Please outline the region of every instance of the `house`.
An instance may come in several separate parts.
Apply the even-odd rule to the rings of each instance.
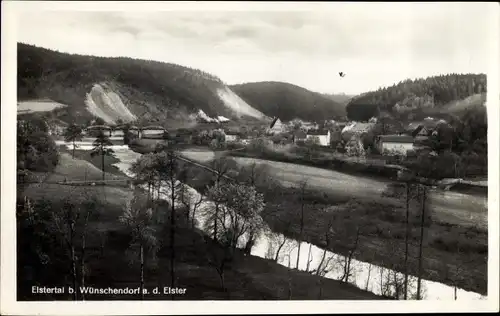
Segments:
[[[355,157],[364,157],[366,156],[366,152],[364,148],[362,139],[360,134],[354,134],[346,143],[345,147],[345,151],[348,156]]]
[[[139,138],[141,137],[141,133],[140,129],[136,126],[130,126],[128,130],[129,132],[130,133],[134,135],[134,136]]]
[[[275,117],[271,123],[269,127],[266,131],[267,134],[274,134],[281,133],[285,131],[285,126],[278,117]]]
[[[330,140],[331,134],[329,130],[322,129],[319,130],[312,130],[308,131],[306,136],[306,140],[309,139],[318,138],[319,140],[319,145],[322,146],[329,146],[330,144]]]
[[[410,123],[405,129],[405,132],[416,136],[430,136],[439,126],[443,124],[447,126],[449,126],[449,124],[444,120],[440,119],[436,119],[429,117],[428,117],[424,119],[425,120]]]
[[[406,156],[409,150],[414,150],[414,138],[409,135],[380,135],[377,139],[378,147],[379,151],[384,155],[401,155]]]
[[[302,131],[303,130],[299,130],[294,133],[293,138],[294,143],[298,143],[303,142],[306,140],[307,136],[306,132]]]
[[[374,127],[376,123],[366,123],[354,122],[352,123],[347,125],[342,129],[341,133],[341,137],[344,142],[346,142],[350,141],[353,135],[359,135],[370,132]]]
[[[123,125],[119,125],[112,128],[111,133],[111,138],[123,138],[124,134],[123,130],[124,126]]]
[[[159,126],[148,126],[141,129],[141,138],[163,138],[164,134],[166,130],[163,127]]]
[[[112,133],[112,131],[111,127],[104,125],[95,125],[91,126],[88,126],[85,130],[84,132],[86,136],[95,137],[100,133],[103,133],[105,136],[110,137]]]
[[[234,142],[238,141],[240,137],[239,138],[239,133],[238,133],[234,131],[226,130],[224,131],[225,135],[225,141],[228,142]]]

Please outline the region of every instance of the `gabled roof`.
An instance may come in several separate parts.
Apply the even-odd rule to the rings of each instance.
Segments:
[[[421,125],[418,125],[415,129],[411,131],[411,135],[414,137],[415,137],[425,128],[423,124],[419,124]]]
[[[413,131],[422,126],[431,131],[435,129],[438,126],[436,125],[445,124],[449,125],[446,121],[442,120],[438,120],[430,118],[425,119],[421,121],[415,122],[410,123],[406,128],[407,131]]]
[[[379,139],[383,142],[405,143],[412,143],[414,142],[414,138],[412,136],[406,135],[381,135]]]
[[[269,128],[272,129],[276,123],[279,119],[278,117],[275,117],[272,122]]]
[[[317,130],[311,130],[307,132],[307,135],[327,135],[329,131],[329,130],[324,129],[321,129]]]

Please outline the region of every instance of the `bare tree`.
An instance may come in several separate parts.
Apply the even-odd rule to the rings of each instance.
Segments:
[[[309,244],[308,257],[306,267],[306,272],[309,272],[310,264],[312,262],[313,258],[311,256],[312,244]]]
[[[214,244],[213,249],[207,252],[207,260],[210,265],[215,268],[215,269],[218,274],[221,283],[221,287],[224,292],[227,291],[225,283],[225,272],[230,266],[233,261],[235,248],[232,246],[233,236],[231,235],[235,233],[229,230],[221,234],[217,242],[207,239],[206,242]]]
[[[190,221],[191,206],[193,198],[193,194],[191,194],[191,193],[188,186],[183,183],[181,185],[179,196],[180,201],[184,207],[185,208],[186,216],[187,223],[191,222]]]
[[[195,228],[196,218],[196,212],[204,201],[204,198],[202,194],[199,194],[198,199],[194,202],[192,210],[191,219],[191,227],[194,228]]]
[[[417,300],[421,300],[421,285],[423,262],[423,247],[424,233],[425,219],[426,213],[425,215],[426,203],[426,187],[422,186],[422,192],[421,217],[420,230],[419,253],[418,270],[417,293]]]
[[[80,286],[83,287],[85,286],[86,270],[87,272],[86,263],[86,240],[88,232],[88,225],[90,217],[92,216],[97,206],[97,201],[93,198],[89,198],[84,204],[85,215],[81,235],[81,244],[80,267],[81,271],[80,276],[81,281],[80,282]],[[83,292],[81,294],[82,300],[86,299]]]
[[[371,274],[372,268],[373,267],[371,263],[369,263],[368,268],[368,274],[366,282],[365,289],[367,291],[369,291],[369,287]]]
[[[64,200],[62,208],[59,212],[53,212],[52,214],[54,223],[57,230],[62,236],[68,248],[71,264],[71,272],[73,288],[74,289],[73,296],[74,301],[78,299],[77,290],[77,260],[75,248],[76,248],[76,232],[77,222],[80,217],[80,211],[78,206],[68,198]]]
[[[209,252],[209,256],[208,261],[216,270],[219,275],[223,289],[225,292],[224,273],[228,266],[232,261],[240,239],[244,234],[252,232],[256,235],[262,226],[262,221],[260,214],[264,206],[263,196],[255,192],[255,188],[250,186],[233,183],[229,183],[223,192],[228,197],[225,201],[227,205],[224,209],[224,214],[217,212],[215,219],[220,225],[220,229],[217,237],[219,249]],[[209,191],[220,191],[220,188],[213,186]],[[213,216],[215,216],[215,209],[214,212]],[[217,245],[215,241],[212,242]]]
[[[305,198],[307,186],[307,180],[304,180],[300,182],[299,186],[300,202],[301,206],[300,211],[300,228],[299,237],[297,241],[298,243],[298,248],[297,257],[296,268],[298,271],[299,267],[300,253],[301,245],[303,238],[304,220]]]
[[[354,255],[357,250],[360,234],[360,228],[358,225],[356,228],[356,234],[354,240],[354,242],[350,246],[347,254],[344,258],[343,270],[343,274],[340,280],[346,283],[350,282],[349,281],[349,277],[351,276],[352,272],[352,260]]]
[[[153,193],[155,185],[158,187],[162,186],[160,184],[156,185],[160,180],[160,177],[158,167],[158,155],[154,153],[150,153],[141,156],[138,160],[134,162],[130,168],[130,170],[135,176],[137,180],[142,181],[147,183],[148,189],[148,196],[150,201],[153,202]]]
[[[215,187],[220,189],[216,190],[221,190],[224,183],[225,178],[230,169],[230,165],[228,159],[224,157],[217,158],[219,159],[214,160],[212,164],[212,168],[215,172],[214,171],[215,179]],[[215,213],[213,219],[213,237],[214,241],[217,241],[218,229],[219,208],[220,208],[222,198],[218,195],[213,197],[214,205],[215,209]]]
[[[264,203],[263,195],[256,192],[255,188],[250,186],[232,183],[227,186],[225,190],[226,196],[231,198],[226,199],[226,212],[227,218],[220,222],[224,231],[231,230],[233,233],[231,235],[233,239],[232,247],[236,247],[240,238],[246,233],[253,234],[254,238],[262,229],[264,227],[262,218],[260,216],[265,204]]]
[[[404,261],[405,277],[404,285],[405,289],[404,290],[404,299],[407,300],[408,290],[408,267],[409,245],[410,232],[409,223],[409,206],[410,196],[409,198],[410,192],[410,183],[406,181],[405,189],[406,187],[406,202],[405,231],[405,257]]]
[[[144,299],[144,276],[145,256],[148,254],[155,253],[157,243],[157,239],[155,236],[155,230],[152,225],[152,209],[147,207],[147,200],[142,198],[140,191],[136,191],[132,200],[127,202],[127,204],[123,214],[119,217],[120,222],[126,224],[132,235],[131,249],[138,249],[138,253],[140,265],[140,291],[141,299]]]
[[[178,179],[183,179],[186,169],[181,169],[176,159],[177,155],[174,151],[164,151],[158,154],[158,167],[160,178],[166,185],[169,195],[169,202],[171,210],[170,215],[170,259],[171,281],[171,287],[175,287],[175,246],[176,222],[176,209],[175,204],[183,185]],[[171,299],[175,299],[173,295]]]
[[[325,275],[327,272],[329,262],[333,259],[333,256],[327,259],[326,257],[327,253],[327,249],[330,247],[332,236],[333,238],[333,230],[334,218],[330,218],[325,229],[324,236],[325,245],[324,248],[322,257],[317,269],[315,270],[316,275]]]

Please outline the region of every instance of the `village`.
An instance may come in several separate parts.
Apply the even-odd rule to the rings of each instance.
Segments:
[[[259,140],[263,146],[279,151],[288,149],[292,147],[313,148],[347,158],[366,159],[373,161],[378,159],[380,164],[388,161],[408,159],[422,153],[436,155],[431,146],[430,141],[433,136],[437,136],[439,130],[445,130],[452,131],[453,127],[444,120],[428,117],[420,121],[411,122],[405,126],[401,124],[395,126],[391,123],[382,122],[374,117],[367,122],[343,121],[326,120],[320,123],[305,122],[298,119],[287,122],[283,122],[276,116],[269,125],[246,125],[232,126],[227,122],[222,123],[202,122],[194,128],[173,130],[157,125],[151,125],[140,127],[130,124],[117,124],[113,125],[95,124],[83,129],[85,136],[91,138],[102,132],[112,141],[121,141],[127,132],[132,139],[167,140],[170,145],[178,144],[191,145],[208,145],[213,149],[242,148]]]

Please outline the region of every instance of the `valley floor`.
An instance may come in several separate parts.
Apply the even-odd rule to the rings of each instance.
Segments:
[[[351,285],[332,280],[317,277],[307,273],[288,269],[269,260],[239,254],[233,264],[227,271],[225,277],[225,291],[221,289],[220,279],[214,267],[209,265],[207,258],[210,254],[210,245],[200,232],[183,224],[180,216],[176,239],[176,286],[186,288],[186,294],[174,298],[181,300],[242,299],[340,299],[344,300],[369,299],[382,299],[380,297]],[[58,202],[64,197],[72,197],[76,200],[89,199],[92,195],[109,207],[103,208],[97,218],[88,225],[95,232],[90,234],[87,242],[88,252],[88,271],[86,285],[96,287],[135,288],[139,286],[140,274],[137,262],[131,261],[128,254],[130,236],[123,233],[123,228],[117,218],[122,214],[125,201],[131,197],[130,189],[113,187],[72,187],[61,184],[29,184],[22,194],[34,199],[43,198]],[[68,152],[62,153],[60,163],[53,173],[45,175],[45,179],[58,179],[62,177],[69,179],[81,179],[83,175],[88,179],[101,179],[100,163],[91,159],[88,151],[77,151],[73,160]],[[155,260],[149,262],[145,274],[146,288],[170,286],[169,262],[170,255],[167,247],[160,247]],[[20,272],[18,276],[18,300],[67,300],[72,298],[68,295],[35,295],[31,293],[32,282],[27,274]],[[54,285],[69,285],[69,279],[60,279],[67,274],[63,271],[52,270],[49,264],[41,273],[42,279],[33,279],[41,284],[49,280]],[[129,296],[87,296],[85,300],[116,299],[135,299]],[[107,177],[124,177],[117,170],[110,167],[111,158],[105,165],[110,172]],[[171,296],[157,295],[144,298],[158,300],[171,299]],[[61,259],[69,271],[70,265],[66,256],[60,253]],[[168,245],[167,233],[160,233],[164,245]],[[27,271],[26,266],[18,267],[19,271]],[[157,227],[160,232],[168,227]],[[17,236],[22,236],[24,232],[19,232]]]
[[[288,187],[298,187],[300,181],[308,179],[308,186],[311,191],[306,208],[304,239],[320,247],[325,247],[324,235],[326,223],[335,215],[343,219],[336,221],[336,228],[342,231],[346,225],[364,225],[358,249],[355,255],[357,259],[402,271],[402,255],[404,247],[404,214],[405,210],[403,196],[384,197],[383,194],[391,190],[389,181],[351,175],[324,169],[287,163],[239,157],[231,157],[242,165],[248,165],[253,162],[265,164],[272,176]],[[480,195],[476,196],[453,192],[437,191],[428,194],[428,212],[432,218],[432,224],[425,230],[424,243],[424,278],[484,294],[487,288],[487,199]],[[289,192],[268,201],[267,214],[264,218],[275,231],[280,232],[291,238],[297,238],[299,234],[298,213],[300,209],[297,193]],[[412,229],[409,250],[410,274],[417,275],[418,242],[420,234],[417,223],[411,223]],[[343,236],[330,245],[329,250],[345,254],[345,245],[353,241],[354,235],[347,240]],[[206,161],[208,155],[189,151],[187,156],[201,162]],[[419,204],[413,200],[411,206],[413,214],[419,212]]]

